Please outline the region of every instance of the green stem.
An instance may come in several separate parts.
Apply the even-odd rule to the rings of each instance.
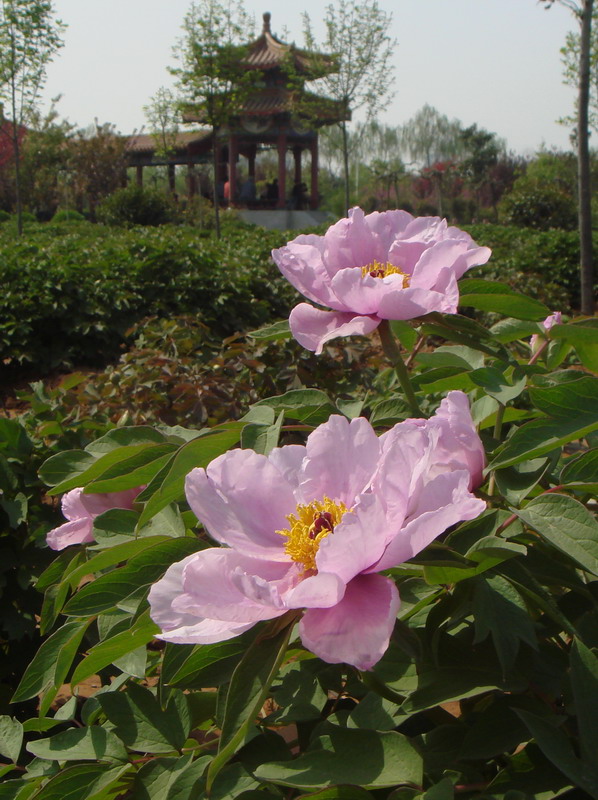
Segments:
[[[382,320],[378,328],[378,330],[383,351],[395,370],[412,413],[414,417],[425,417],[420,407],[410,380],[409,374],[401,355],[400,350],[391,331],[389,321],[387,320]]]
[[[505,405],[499,402],[499,406],[496,413],[496,418],[493,431],[493,439],[500,442],[501,438],[502,426],[504,415],[506,409]],[[495,486],[495,472],[492,472],[489,482],[488,489],[488,495],[492,496],[494,494]]]

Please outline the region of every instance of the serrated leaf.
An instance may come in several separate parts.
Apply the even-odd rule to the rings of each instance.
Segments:
[[[512,509],[517,516],[536,531],[554,547],[575,561],[584,569],[598,576],[598,523],[591,513],[579,502],[568,496],[555,493],[542,495],[531,501],[522,509]]]

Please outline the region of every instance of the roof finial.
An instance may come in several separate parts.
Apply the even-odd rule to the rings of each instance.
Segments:
[[[271,19],[271,13],[266,11],[263,15],[263,33],[271,33],[270,21]]]

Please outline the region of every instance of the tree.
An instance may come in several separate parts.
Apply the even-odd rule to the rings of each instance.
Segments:
[[[18,233],[22,234],[22,208],[20,172],[20,143],[23,126],[34,109],[39,92],[45,81],[47,65],[51,62],[58,49],[63,46],[62,36],[65,26],[53,17],[53,8],[51,0],[0,0],[0,97],[9,103],[11,111],[11,137],[14,155],[17,221]]]
[[[155,151],[156,155],[165,157],[171,154],[175,146],[179,128],[180,114],[175,92],[162,86],[143,109],[150,126],[151,133],[155,143]]]
[[[581,313],[593,316],[594,310],[593,283],[593,262],[591,196],[591,175],[589,145],[590,73],[592,41],[592,22],[594,6],[594,0],[541,0],[549,9],[555,1],[569,9],[579,21],[579,58],[577,76],[578,95],[577,106],[577,126],[576,131],[578,166],[578,213],[580,244]]]
[[[338,71],[327,74],[319,79],[326,93],[333,99],[340,102],[344,108],[353,112],[364,109],[369,121],[381,107],[384,101],[390,98],[394,78],[394,67],[391,60],[398,42],[388,35],[392,16],[381,9],[376,0],[339,0],[337,6],[327,5],[325,19],[326,32],[322,50],[335,54],[338,61]],[[339,124],[342,134],[343,165],[345,189],[345,208],[349,208],[350,203],[349,180],[349,140],[347,123],[344,119]],[[317,46],[308,13],[303,13],[305,46],[312,51],[321,49]]]
[[[178,78],[178,86],[186,102],[200,112],[202,121],[212,128],[213,198],[215,213],[216,235],[220,237],[217,146],[218,132],[225,125],[251,89],[253,79],[249,71],[242,68],[244,45],[252,35],[254,24],[241,3],[230,0],[199,0],[192,3],[184,19],[183,26],[184,34],[174,53],[181,66],[170,71]]]
[[[463,142],[461,138],[462,125],[458,120],[451,120],[433,107],[425,104],[414,116],[403,125],[401,133],[402,146],[412,160],[418,162],[425,167],[430,168],[435,163],[453,160],[463,153]]]
[[[123,186],[126,176],[126,151],[127,139],[117,134],[113,126],[108,123],[100,124],[96,121],[90,129],[79,131],[70,144],[70,154],[68,166],[72,179],[73,188],[78,200],[79,211],[87,200],[90,216],[94,221],[97,203]]]
[[[491,169],[498,163],[499,156],[505,149],[505,143],[498,138],[495,133],[487,131],[474,124],[460,131],[459,137],[463,148],[463,157],[460,166],[463,176],[472,188],[475,197],[478,213],[481,203],[481,197],[483,188],[489,181]]]

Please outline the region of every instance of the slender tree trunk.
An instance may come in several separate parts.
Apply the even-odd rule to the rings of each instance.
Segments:
[[[582,0],[579,76],[578,115],[577,143],[578,148],[579,233],[580,237],[580,264],[581,310],[582,314],[593,315],[594,311],[593,286],[591,195],[588,117],[590,86],[590,69],[591,29],[594,0]]]
[[[345,120],[341,124],[342,135],[343,155],[344,177],[345,201],[345,211],[347,214],[350,207],[350,186],[349,165],[348,142],[347,130]]]
[[[10,78],[12,119],[12,139],[15,164],[15,184],[16,202],[17,224],[17,233],[19,237],[23,234],[22,204],[20,178],[20,158],[19,135],[19,126],[17,116],[16,81],[16,77],[14,71]],[[12,66],[16,63],[15,41],[14,36],[11,36]]]
[[[217,239],[221,238],[218,187],[218,164],[217,141],[217,129],[214,125],[212,133],[212,157],[213,179],[213,200],[215,219],[215,230]]]

